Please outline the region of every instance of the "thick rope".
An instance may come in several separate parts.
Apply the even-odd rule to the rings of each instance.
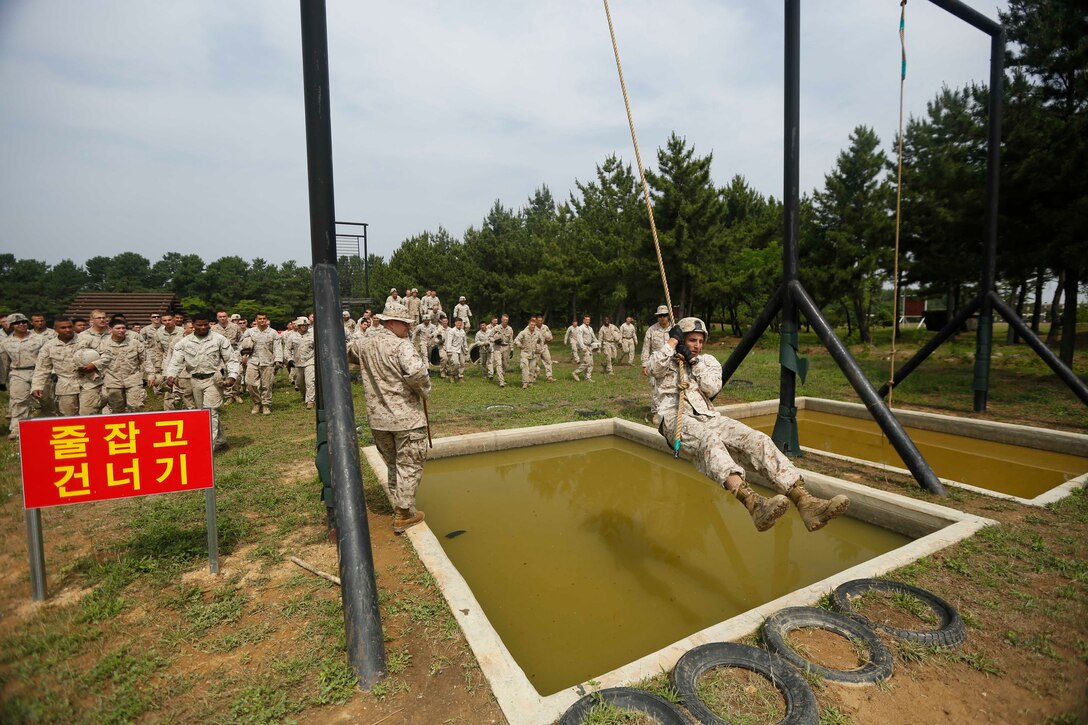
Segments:
[[[649,219],[650,227],[669,315],[670,325],[675,324],[670,292],[661,252],[658,234],[653,213],[651,198],[638,144],[628,93],[625,82],[612,20],[608,0],[603,0],[622,93],[624,101],[638,169]],[[679,393],[673,443],[674,458],[679,455],[682,426],[682,415],[681,410],[686,398],[686,391],[689,386],[683,357],[677,354],[677,364],[679,372]]]
[[[898,312],[899,290],[899,254],[901,223],[901,201],[903,154],[903,136],[904,94],[906,71],[905,25],[905,10],[908,0],[901,0],[901,15],[899,29],[899,35],[901,43],[901,76],[899,100],[898,168],[897,173],[895,228],[895,251],[893,281],[893,326],[891,344],[890,369],[888,383],[888,406],[893,405],[897,334],[899,316]]]

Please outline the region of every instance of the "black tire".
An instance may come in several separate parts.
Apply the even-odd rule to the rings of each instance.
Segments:
[[[824,679],[846,684],[871,684],[892,677],[894,658],[888,647],[880,640],[875,631],[862,621],[837,613],[813,607],[791,607],[779,611],[764,621],[761,638],[770,650],[802,671],[809,671]],[[854,640],[864,642],[869,651],[869,661],[858,668],[847,670],[834,669],[809,661],[790,646],[787,637],[790,632],[807,627],[823,629]]]
[[[900,639],[940,648],[953,649],[966,640],[967,634],[965,625],[957,610],[944,600],[931,592],[898,581],[870,578],[849,581],[836,588],[831,595],[831,602],[835,609]],[[891,593],[905,593],[917,598],[927,606],[938,618],[938,628],[933,630],[909,630],[871,621],[853,611],[850,601],[870,590]]]
[[[743,668],[761,675],[770,681],[786,701],[786,715],[778,725],[810,725],[818,722],[819,710],[813,692],[801,675],[783,660],[759,648],[735,643],[711,643],[696,647],[685,654],[678,662],[671,675],[673,685],[679,693],[687,709],[697,721],[706,725],[729,725],[726,721],[716,715],[699,699],[696,687],[699,677],[709,670],[719,666]]]
[[[648,714],[662,725],[688,725],[688,721],[679,709],[663,698],[647,691],[632,688],[618,687],[601,690],[584,696],[568,709],[558,721],[559,725],[581,725],[597,702],[603,702],[621,709]]]

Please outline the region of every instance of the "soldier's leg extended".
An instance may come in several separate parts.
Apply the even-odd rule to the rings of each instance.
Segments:
[[[682,447],[691,453],[693,463],[698,470],[736,496],[747,509],[758,531],[766,531],[788,510],[788,499],[780,494],[767,499],[757,494],[745,482],[745,469],[734,460],[722,439],[721,419],[702,420],[691,416],[684,416],[681,432]],[[675,433],[675,418],[669,416],[667,421],[663,421],[661,429],[669,441]]]
[[[394,531],[398,529],[398,521],[405,522],[419,514],[415,506],[415,497],[422,474],[423,466],[427,451],[427,437],[426,428],[419,428],[407,431],[388,431],[372,430],[376,448],[387,465],[387,490],[395,511],[394,518]],[[418,520],[411,523],[417,523],[423,519],[421,515]]]
[[[607,343],[603,345],[602,354],[602,368],[605,373],[612,374],[612,360],[614,353],[614,351],[611,343]]]
[[[844,513],[850,504],[847,496],[839,495],[827,500],[812,496],[804,487],[802,477],[787,456],[779,450],[770,437],[740,422],[723,416],[719,420],[719,435],[734,457],[747,467],[759,472],[771,482],[775,489],[787,495],[797,508],[809,531],[819,530],[832,519]]]

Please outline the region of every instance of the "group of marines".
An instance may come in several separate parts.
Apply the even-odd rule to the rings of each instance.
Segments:
[[[213,325],[209,315],[199,314],[185,321],[171,314],[154,313],[147,325],[129,325],[123,314],[108,315],[96,308],[88,320],[61,317],[48,329],[43,315],[10,314],[0,322],[0,383],[7,387],[9,398],[9,439],[18,439],[18,421],[40,416],[65,416],[144,411],[149,395],[162,397],[162,409],[205,408],[212,411],[213,440],[217,448],[226,444],[216,413],[223,402],[244,402],[238,382],[243,380],[252,400],[251,413],[270,415],[275,372],[287,365],[290,378],[308,408],[314,407],[314,345],[310,317],[293,320],[282,335],[272,328],[266,315],[258,312],[251,327],[241,315],[218,311]]]

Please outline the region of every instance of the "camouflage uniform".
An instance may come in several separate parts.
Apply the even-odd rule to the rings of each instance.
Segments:
[[[430,350],[434,347],[436,334],[438,327],[427,320],[417,326],[411,333],[413,342],[418,353],[425,363],[429,362]]]
[[[621,358],[626,357],[626,365],[633,365],[633,362],[638,340],[637,330],[632,323],[626,322],[619,327],[620,332]]]
[[[539,329],[530,329],[527,325],[514,339],[513,344],[521,348],[520,365],[523,388],[527,388],[535,383],[537,370],[541,348],[543,347],[543,339]]]
[[[297,375],[297,386],[303,394],[303,400],[307,407],[312,407],[315,401],[316,388],[315,373],[315,343],[313,331],[309,329],[305,334],[297,333],[293,352],[294,371]]]
[[[413,329],[419,324],[421,312],[421,300],[416,294],[412,293],[405,300],[406,305],[409,313],[409,317],[413,320],[410,327]]]
[[[444,347],[448,362],[450,381],[462,381],[464,377],[465,361],[468,355],[467,335],[463,328],[452,327],[447,329]]]
[[[434,337],[435,346],[439,349],[439,373],[441,378],[446,378],[448,370],[448,362],[449,358],[445,348],[445,344],[450,330],[451,329],[448,325],[438,324]]]
[[[479,353],[478,361],[487,378],[490,379],[494,374],[494,367],[492,359],[492,355],[491,334],[489,330],[477,330],[474,339],[474,346],[478,349]]]
[[[553,371],[553,361],[550,352],[549,344],[554,338],[549,326],[542,322],[538,328],[543,343],[539,358],[539,363],[544,369],[547,381],[554,382]]]
[[[57,415],[56,409],[55,390],[54,383],[50,377],[47,382],[40,400],[32,398],[31,403],[31,417],[42,416],[52,416]],[[43,338],[43,346],[45,341],[58,338],[55,329],[47,328],[40,332],[31,327],[30,335]]]
[[[155,371],[147,352],[141,335],[127,333],[123,340],[118,342],[111,335],[103,341],[102,345],[109,350],[111,362],[104,372],[104,387],[108,403],[112,413],[135,412],[143,410],[146,399],[146,390],[143,384],[144,374],[154,375]]]
[[[454,307],[453,316],[454,319],[462,319],[466,330],[470,329],[470,318],[472,314],[470,307],[465,302],[460,302]]]
[[[427,426],[423,403],[432,389],[426,364],[408,341],[383,328],[365,340],[361,350],[364,392],[369,425],[378,451],[387,465],[388,475],[387,487],[394,506],[415,513],[415,494],[421,479],[428,446]]]
[[[695,366],[686,366],[689,385],[682,414],[681,447],[691,452],[693,463],[699,471],[724,487],[729,476],[734,474],[744,478],[746,468],[754,469],[767,478],[778,492],[786,494],[802,476],[768,436],[717,412],[711,400],[722,389],[721,364],[710,354],[701,354]],[[668,441],[673,440],[677,415],[679,373],[675,352],[667,343],[661,343],[649,358],[649,373],[656,382],[659,429]]]
[[[277,367],[283,363],[283,348],[279,333],[269,325],[265,330],[255,327],[247,329],[243,335],[242,341],[251,340],[253,345],[253,351],[248,357],[245,381],[254,407],[260,406],[266,413],[270,412],[275,371]]]
[[[88,328],[76,336],[76,352],[85,349],[93,349],[99,352],[100,359],[92,362],[97,371],[93,372],[80,374],[81,385],[79,411],[79,415],[93,415],[100,414],[105,404],[103,389],[104,370],[109,364],[108,350],[104,352],[102,344],[105,338],[109,337],[110,332],[107,327],[102,333],[95,332],[93,328]]]
[[[63,342],[57,337],[45,342],[39,352],[33,373],[31,386],[32,390],[44,390],[52,375],[56,375],[55,396],[57,410],[60,416],[74,416],[79,414],[79,399],[81,384],[74,355],[76,348],[76,341],[74,337],[67,342]]]
[[[589,325],[583,323],[577,330],[574,335],[577,350],[581,360],[574,374],[576,378],[583,373],[586,380],[591,380],[594,363],[594,354],[593,345],[598,342],[597,338],[592,329]]]
[[[9,438],[18,439],[18,422],[32,417],[32,410],[39,407],[31,394],[34,370],[40,351],[48,340],[42,335],[35,335],[28,332],[20,339],[14,333],[0,339],[0,368],[5,372],[9,399],[10,429]]]
[[[612,322],[602,326],[599,330],[598,336],[602,346],[603,370],[609,374],[613,374],[613,361],[618,355],[618,347],[621,340],[620,330]]]
[[[298,381],[297,363],[295,359],[295,350],[297,346],[300,335],[295,329],[286,329],[281,336],[284,358],[284,363],[288,369],[288,378],[294,388],[301,391]],[[347,334],[347,325],[345,320],[345,334],[347,349],[349,356],[349,366],[351,361],[350,354],[352,350],[351,343],[354,337],[355,326],[353,324],[351,334]]]
[[[222,403],[222,395],[216,379],[224,367],[228,378],[238,379],[240,375],[239,357],[225,337],[209,331],[203,338],[193,334],[186,335],[175,343],[165,368],[166,378],[176,378],[184,372],[189,374],[192,384],[191,390],[196,408],[210,410],[213,446],[219,448],[227,442],[220,422],[219,409]]]
[[[175,378],[172,386],[164,386],[164,390],[170,395],[164,395],[164,401],[168,400],[169,408],[164,408],[168,410],[177,409],[180,398],[182,409],[191,410],[197,408],[194,396],[191,376],[189,371],[183,368]],[[162,376],[165,380],[166,374],[165,369],[178,342],[192,334],[191,329],[188,333],[183,330],[182,335],[171,339],[168,343],[163,356]],[[218,383],[218,374],[216,378]]]
[[[581,363],[577,345],[576,336],[578,333],[578,325],[572,324],[566,328],[564,340],[564,344],[569,346],[571,350],[573,364],[577,365]]]
[[[174,344],[184,336],[184,329],[176,325],[169,331],[164,324],[155,334],[155,343],[151,350],[151,359],[157,374],[161,377],[165,377],[165,368],[169,361],[169,353],[173,348]],[[163,410],[173,410],[175,407],[177,395],[173,386],[162,386]]]
[[[497,329],[503,344],[499,349],[501,361],[501,367],[504,373],[508,371],[510,359],[512,354],[512,348],[515,334],[513,328],[508,324],[504,325],[500,323]],[[495,339],[493,336],[493,343]]]

